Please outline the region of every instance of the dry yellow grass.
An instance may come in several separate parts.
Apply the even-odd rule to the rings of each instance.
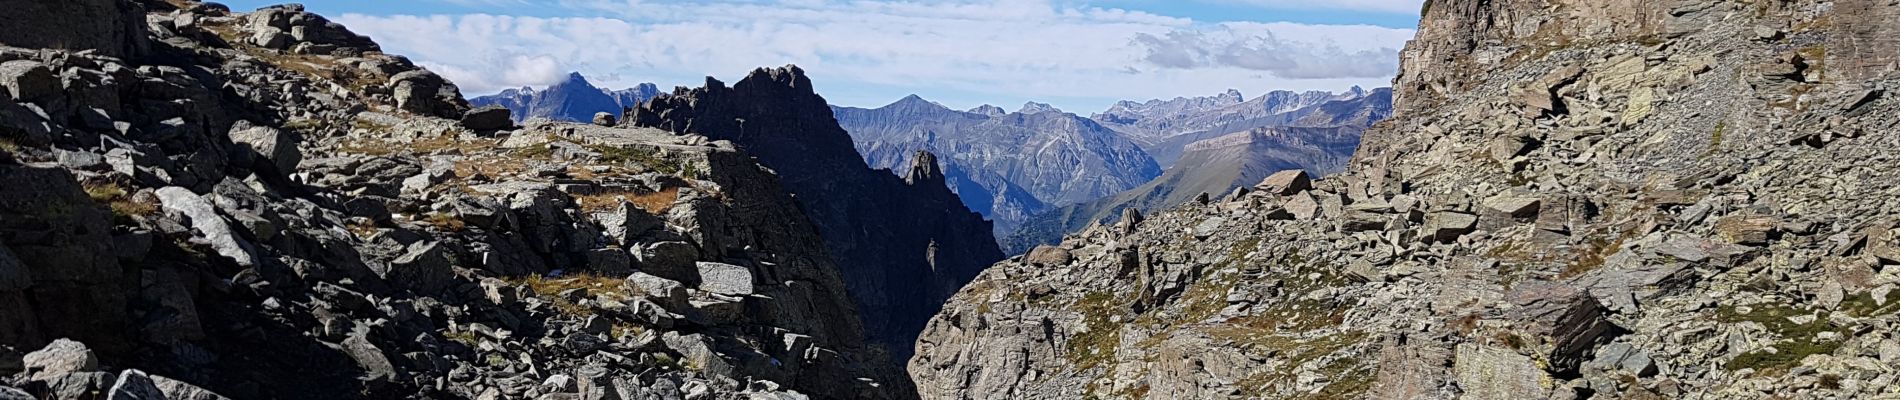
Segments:
[[[97,202],[108,206],[114,215],[122,217],[143,216],[151,216],[159,214],[159,205],[134,199],[128,189],[116,182],[108,181],[89,181],[81,185],[90,198]]]
[[[595,194],[574,196],[575,201],[583,210],[596,212],[603,211],[610,211],[618,208],[623,201],[632,203],[634,206],[653,214],[659,214],[668,211],[678,198],[680,188],[670,187],[662,191],[645,193],[627,192],[610,192]]]

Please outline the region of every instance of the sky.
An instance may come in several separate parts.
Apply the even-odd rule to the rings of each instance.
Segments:
[[[470,97],[523,86],[542,87],[578,70],[596,85],[616,90],[651,81],[667,91],[676,86],[700,86],[708,75],[731,84],[756,67],[797,64],[808,72],[821,95],[837,106],[878,107],[913,93],[959,110],[989,103],[1013,110],[1032,100],[1084,115],[1104,110],[1117,101],[1214,95],[1235,88],[1249,97],[1272,90],[1339,90],[1388,86],[1398,67],[1398,53],[1413,34],[1422,0],[500,0],[306,0],[305,6],[376,40],[389,53],[404,55],[453,81]],[[230,0],[233,9],[249,10],[275,2]]]

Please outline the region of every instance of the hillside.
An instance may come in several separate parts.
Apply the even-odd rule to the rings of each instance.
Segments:
[[[1889,395],[1900,346],[1888,329],[1900,319],[1895,300],[1896,239],[1892,158],[1899,105],[1885,89],[1895,86],[1900,6],[1888,1],[1719,1],[1431,0],[1394,86],[1394,116],[1368,130],[1358,153],[1343,173],[1303,185],[1292,179],[1267,183],[1247,195],[1128,218],[1079,233],[992,267],[950,301],[920,339],[909,369],[924,398],[1399,398],[1403,399],[1652,398],[1881,398]]]

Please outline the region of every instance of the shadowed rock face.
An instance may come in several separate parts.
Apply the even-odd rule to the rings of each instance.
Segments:
[[[119,58],[137,57],[147,50],[143,8],[135,2],[124,0],[75,0],[71,1],[12,1],[0,8],[0,26],[5,26],[5,33],[0,35],[0,45],[28,48],[55,48],[71,50],[96,50],[100,54]]]
[[[709,77],[706,86],[664,95],[632,111],[625,119],[629,124],[732,141],[779,174],[786,188],[793,194],[818,227],[864,317],[869,336],[900,356],[906,356],[917,333],[948,297],[1002,255],[990,233],[990,224],[964,206],[944,184],[940,165],[915,165],[909,181],[889,172],[870,169],[854,149],[850,136],[839,126],[825,100],[813,91],[812,83],[799,68],[789,67],[757,70],[731,87]]]

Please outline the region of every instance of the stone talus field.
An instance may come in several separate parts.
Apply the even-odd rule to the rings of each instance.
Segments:
[[[1404,51],[1392,118],[1373,126],[1345,173],[1320,180],[1293,174],[1271,176],[1250,190],[1144,216],[1134,212],[998,264],[952,298],[919,339],[909,371],[925,399],[1222,398],[1530,399],[1633,398],[1881,398],[1893,396],[1900,355],[1900,293],[1900,193],[1895,192],[1896,60],[1900,5],[1889,1],[1714,1],[1428,0],[1417,38]]]

